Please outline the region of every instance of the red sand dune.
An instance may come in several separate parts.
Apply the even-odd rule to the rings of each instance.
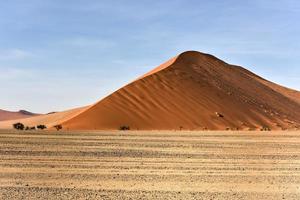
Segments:
[[[9,120],[19,119],[31,117],[39,115],[39,114],[32,113],[24,110],[21,110],[17,112],[14,112],[3,110],[0,109],[0,121]]]
[[[34,126],[38,125],[43,124],[50,128],[56,125],[61,124],[61,122],[69,119],[75,116],[81,112],[83,110],[87,108],[88,107],[80,107],[82,108],[77,108],[61,112],[55,112],[43,115],[37,116],[33,116],[29,118],[28,118],[13,120],[4,121],[0,122],[0,128],[3,129],[11,129],[13,124],[17,122],[20,122],[27,126]]]
[[[119,129],[123,125],[129,126],[133,130],[198,130],[207,129],[214,130],[237,129],[259,129],[263,127],[268,127],[274,130],[300,128],[300,92],[283,87],[266,80],[241,67],[228,64],[211,55],[193,51],[183,53],[151,71],[133,82],[125,86],[91,106],[71,111],[53,114],[48,118],[44,116],[31,118],[21,121],[29,125],[46,124],[49,128],[55,124],[62,124],[64,129],[69,130]],[[12,121],[0,123],[0,127],[7,128],[11,126]]]

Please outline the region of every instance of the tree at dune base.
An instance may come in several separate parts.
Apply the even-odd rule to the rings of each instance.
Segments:
[[[45,125],[39,125],[35,127],[37,127],[37,129],[43,130],[47,128]]]
[[[62,129],[62,125],[57,125],[53,126],[57,131],[61,130]]]
[[[24,130],[25,127],[24,124],[23,124],[19,122],[14,124],[13,125],[14,129],[19,130]]]
[[[266,126],[264,126],[259,130],[264,131],[270,131],[272,130],[268,127]]]
[[[25,130],[36,130],[36,127],[34,126],[32,127],[26,126]]]
[[[126,130],[130,130],[130,127],[125,125],[122,126],[121,127],[120,125],[119,130],[125,131]]]

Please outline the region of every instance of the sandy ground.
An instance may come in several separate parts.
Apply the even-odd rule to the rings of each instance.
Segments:
[[[153,132],[149,131],[131,132],[26,132],[0,131],[0,199],[186,199],[300,199],[300,132],[217,132],[213,131],[199,132]]]

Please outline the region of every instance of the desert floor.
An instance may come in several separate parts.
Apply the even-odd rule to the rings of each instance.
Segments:
[[[111,132],[30,132],[0,131],[0,199],[186,199],[300,199],[300,132],[216,132],[212,131],[198,132],[172,131],[153,132],[149,131]]]

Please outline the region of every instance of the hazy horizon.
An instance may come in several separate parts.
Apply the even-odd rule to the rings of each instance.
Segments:
[[[33,112],[44,113],[63,110],[94,103],[115,90],[162,63],[184,51],[195,50],[211,54],[229,63],[242,66],[271,81],[293,89],[300,90],[300,55],[300,40],[298,36],[300,32],[300,4],[297,0],[277,1],[242,1],[234,0],[224,1],[218,0],[213,2],[176,0],[171,2],[163,1],[156,2],[150,1],[131,1],[125,3],[121,1],[69,1],[47,0],[43,1],[31,0],[25,1],[13,0],[0,2],[0,71],[0,92],[2,96],[0,100],[0,109],[15,111],[23,109]]]

